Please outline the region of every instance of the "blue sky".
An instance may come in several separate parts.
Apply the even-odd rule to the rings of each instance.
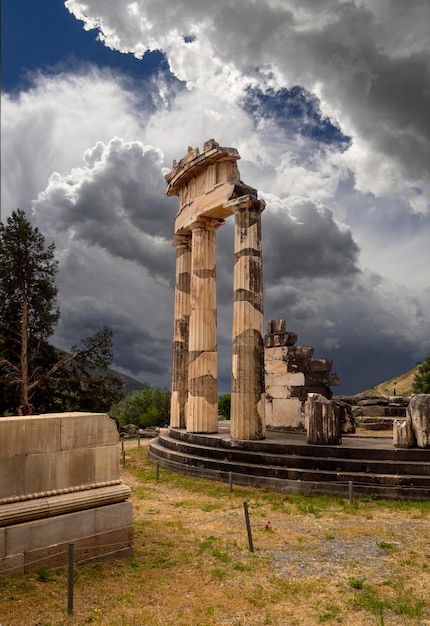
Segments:
[[[316,357],[330,357],[342,383],[335,393],[354,393],[407,370],[430,353],[430,171],[430,4],[424,0],[405,2],[323,0],[313,4],[296,0],[249,2],[170,0],[34,2],[2,1],[2,221],[18,206],[24,209],[50,242],[55,240],[60,266],[58,281],[61,318],[54,340],[64,350],[107,323],[115,332],[115,366],[136,378],[158,385],[170,385],[174,268],[173,225],[177,202],[165,196],[164,173],[193,146],[201,146],[209,137],[239,150],[242,180],[256,187],[267,206],[263,216],[263,252],[265,291],[265,319],[286,319],[288,328],[298,333],[300,345],[314,345]],[[232,226],[229,222],[218,231],[218,332],[220,393],[228,392],[230,375],[232,276]]]
[[[24,0],[2,0],[2,90],[13,91],[27,88],[31,80],[28,75],[40,71],[52,74],[57,73],[63,69],[69,71],[90,63],[103,67],[114,67],[122,72],[137,77],[150,74],[163,60],[163,55],[159,52],[148,53],[143,60],[139,60],[132,54],[121,54],[109,49],[97,40],[95,31],[87,32],[82,27],[82,22],[77,21],[65,8],[61,1],[44,0],[41,4]]]

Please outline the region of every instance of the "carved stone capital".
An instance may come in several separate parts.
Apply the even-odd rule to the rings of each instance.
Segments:
[[[210,231],[215,231],[226,222],[222,219],[204,217],[200,217],[190,225],[190,230],[192,231],[200,229]]]

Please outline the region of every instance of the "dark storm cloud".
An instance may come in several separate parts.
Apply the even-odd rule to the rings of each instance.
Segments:
[[[140,0],[92,1],[68,0],[67,7],[89,28],[97,28],[106,46],[142,57],[147,49],[160,49],[169,63],[170,75],[150,78],[154,105],[146,108],[141,93],[148,88],[145,75],[128,84],[108,72],[38,77],[35,87],[15,98],[2,97],[3,196],[9,206],[29,208],[43,188],[34,206],[35,221],[49,241],[55,240],[60,266],[58,278],[59,302],[65,320],[56,336],[66,349],[104,323],[115,329],[115,360],[125,371],[154,384],[170,384],[175,251],[171,244],[178,198],[165,198],[164,169],[186,154],[187,145],[200,146],[212,136],[222,145],[237,147],[242,158],[239,166],[244,182],[257,188],[268,205],[262,216],[265,319],[286,319],[288,327],[298,333],[300,344],[315,346],[315,356],[331,357],[346,389],[370,386],[396,367],[407,369],[430,350],[429,246],[428,93],[430,2],[371,0],[263,0],[256,2],[221,0]],[[217,231],[219,381],[229,391],[231,365],[233,218]]]
[[[228,99],[240,103],[251,83],[254,93],[268,94],[281,93],[296,84],[321,100],[322,115],[334,123],[341,133],[351,137],[351,148],[348,152],[349,166],[355,175],[357,188],[365,192],[402,194],[416,211],[428,210],[428,198],[425,202],[419,194],[430,191],[430,137],[428,112],[430,108],[430,39],[429,35],[430,5],[422,0],[411,0],[407,3],[363,0],[332,0],[313,2],[286,0],[282,2],[210,1],[179,0],[164,2],[162,6],[154,0],[139,0],[128,13],[124,2],[111,3],[95,0],[88,6],[78,0],[68,0],[65,6],[90,28],[96,28],[107,45],[122,51],[132,51],[140,57],[146,49],[157,48],[165,52],[171,71],[195,93],[205,90],[217,97],[222,85]],[[174,20],[166,20],[165,15],[174,15]]]
[[[38,220],[55,238],[57,233],[70,232],[73,239],[99,246],[114,256],[135,262],[146,268],[151,275],[157,275],[169,280],[171,275],[171,263],[167,260],[170,255],[171,239],[173,232],[173,204],[165,195],[165,183],[161,168],[162,155],[155,148],[143,146],[140,142],[128,142],[115,138],[106,146],[101,143],[85,153],[85,168],[76,168],[66,177],[56,174],[51,177],[46,191],[40,194],[34,208]]]
[[[161,337],[148,331],[139,316],[134,316],[128,311],[116,305],[109,305],[102,300],[86,297],[77,297],[64,306],[61,313],[61,330],[63,334],[63,339],[70,344],[76,341],[76,337],[82,338],[92,335],[104,326],[108,327],[113,330],[114,353],[115,366],[124,371],[130,372],[144,380],[150,382],[161,379],[169,380],[170,372],[171,350],[171,338],[166,336]]]
[[[291,211],[278,211],[270,213],[270,203],[263,214],[264,226],[263,232],[264,260],[266,283],[269,286],[281,281],[305,276],[311,279],[315,277],[328,277],[335,278],[357,273],[358,248],[349,230],[343,229],[334,221],[332,212],[326,208],[318,208],[309,201],[302,201],[294,205]]]

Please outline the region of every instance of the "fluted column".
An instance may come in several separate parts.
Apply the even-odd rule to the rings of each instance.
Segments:
[[[265,202],[256,200],[237,209],[235,216],[234,273],[233,324],[231,416],[230,434],[232,439],[255,440],[265,438],[265,420],[264,411],[265,401],[263,319],[263,291],[261,241],[261,213],[265,206]]]
[[[224,220],[205,218],[200,218],[191,225],[192,235],[191,258],[191,282],[190,297],[191,307],[189,333],[188,403],[186,427],[188,432],[211,433],[218,431],[218,399],[216,321],[216,228],[222,224]]]
[[[173,244],[176,248],[176,272],[174,318],[173,356],[172,369],[172,388],[170,418],[170,427],[186,428],[186,406],[188,394],[188,354],[189,332],[190,300],[191,247],[191,233],[174,236]]]

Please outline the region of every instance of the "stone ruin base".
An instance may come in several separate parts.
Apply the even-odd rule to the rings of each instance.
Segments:
[[[310,393],[305,404],[307,443],[317,445],[340,445],[342,440],[342,434],[344,426],[350,418],[351,406],[347,402],[336,399],[329,400],[320,394]],[[398,448],[430,448],[430,394],[418,394],[412,395],[406,408],[406,419],[394,419],[392,428],[393,438],[393,447]]]
[[[126,555],[133,553],[133,533],[132,506],[128,499],[131,490],[121,483],[119,472],[118,434],[115,422],[103,414],[79,413],[58,414],[0,418],[0,574],[11,575],[66,565],[68,557],[68,544],[74,542],[74,561],[79,562]]]
[[[305,431],[305,404],[308,394],[317,393],[329,399],[333,396],[329,385],[339,385],[338,375],[332,372],[332,360],[327,358],[313,358],[314,349],[310,347],[295,345],[297,341],[297,334],[287,330],[285,320],[270,320],[268,324],[268,332],[265,337],[265,380],[266,384],[265,407],[266,425],[269,430]]]

